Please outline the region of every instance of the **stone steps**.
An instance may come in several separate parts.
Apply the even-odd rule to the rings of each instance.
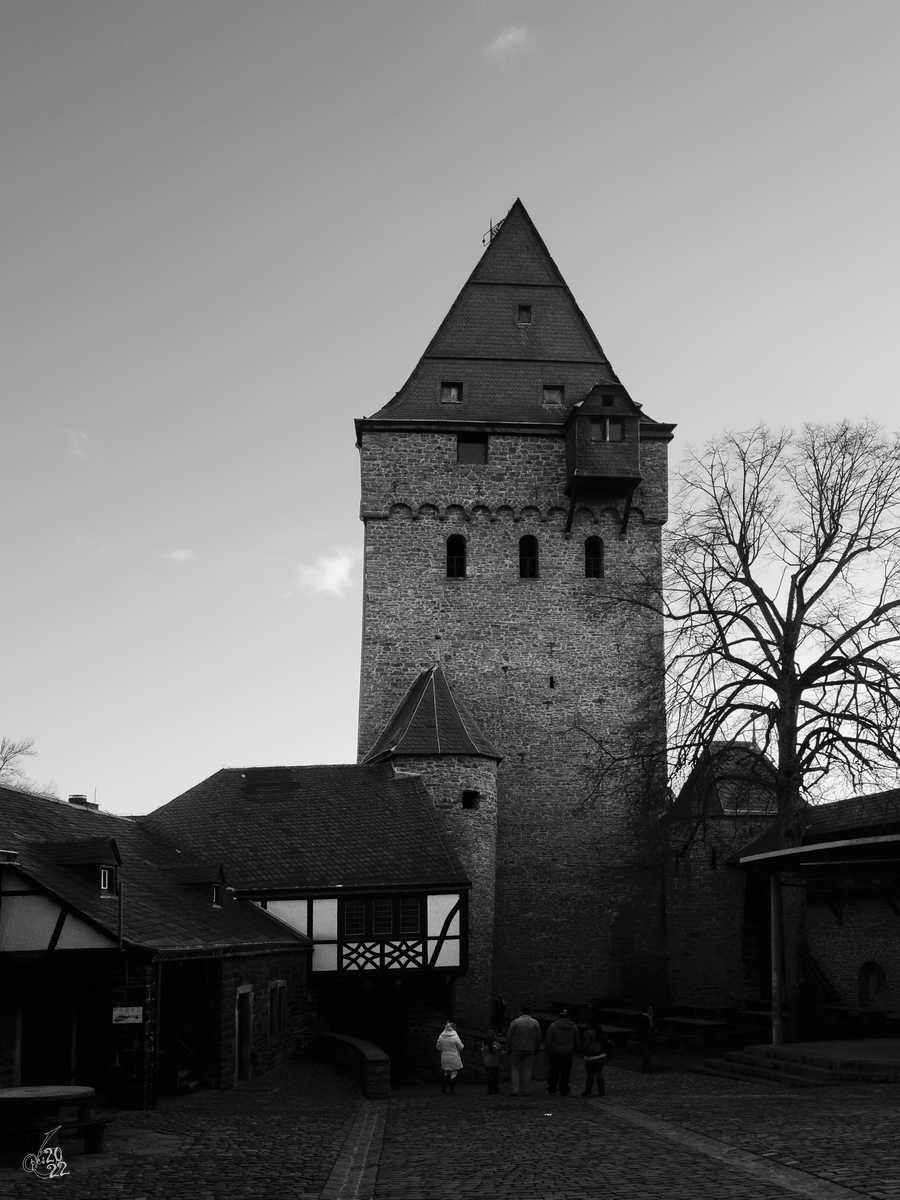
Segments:
[[[697,1072],[723,1077],[757,1079],[795,1087],[828,1086],[844,1083],[886,1083],[900,1080],[900,1065],[833,1059],[825,1055],[808,1053],[788,1047],[752,1046],[743,1050],[726,1053],[723,1059],[707,1059]]]

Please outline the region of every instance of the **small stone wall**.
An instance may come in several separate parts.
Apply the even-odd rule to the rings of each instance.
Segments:
[[[382,1050],[373,1044],[348,1035],[333,1033],[318,1033],[314,1045],[314,1051],[318,1056],[346,1067],[361,1080],[366,1097],[372,1099],[389,1099],[391,1092],[391,1064],[389,1056]]]

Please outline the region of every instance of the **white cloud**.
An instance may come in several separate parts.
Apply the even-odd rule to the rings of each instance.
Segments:
[[[312,566],[302,565],[298,566],[296,572],[296,581],[298,586],[309,593],[329,593],[340,596],[354,583],[353,574],[356,564],[361,556],[357,550],[337,549],[331,553],[319,556]]]
[[[192,550],[186,549],[176,549],[165,553],[163,556],[167,561],[175,563],[180,563],[192,561],[196,559],[195,553]]]
[[[87,457],[87,445],[89,440],[87,435],[79,430],[67,429],[66,432],[69,442],[68,455],[84,461]]]
[[[526,26],[511,26],[499,34],[486,49],[487,56],[501,63],[505,63],[507,59],[517,54],[526,52],[533,48],[533,40]]]

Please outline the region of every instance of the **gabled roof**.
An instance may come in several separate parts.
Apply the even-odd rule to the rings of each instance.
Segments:
[[[762,751],[751,742],[713,742],[694,768],[667,815],[667,820],[686,820],[704,817],[776,815],[775,768]]]
[[[564,386],[566,406],[583,399],[595,384],[619,382],[609,362],[520,199],[515,201],[410,377],[394,398],[363,425],[376,428],[380,421],[523,422],[559,426],[566,414],[547,410],[543,403],[543,386]],[[463,383],[462,403],[441,404],[440,391],[442,380]],[[530,321],[518,321],[519,305],[531,306]]]
[[[230,886],[248,892],[327,890],[337,887],[462,887],[467,883],[464,871],[440,835],[431,801],[419,778],[395,775],[388,764],[327,766],[289,766],[223,769],[141,820],[140,825],[177,848],[223,862]]]
[[[182,875],[192,867],[186,854],[179,854],[133,819],[95,811],[0,786],[0,849],[15,852],[15,859],[4,868],[21,873],[116,938],[118,918],[117,897],[99,891],[99,872],[84,871],[85,866],[115,862],[115,856],[103,856],[102,848],[116,846],[121,859],[117,877],[124,885],[122,910],[124,942],[154,950],[226,953],[241,948],[301,947],[307,940],[285,929],[249,903],[223,899],[221,909],[213,906],[209,889],[186,884]]]
[[[406,756],[454,755],[480,756],[499,760],[503,757],[493,748],[472,717],[454,695],[440,665],[435,665],[421,673],[413,683],[380,736],[363,761],[370,762],[389,757]]]

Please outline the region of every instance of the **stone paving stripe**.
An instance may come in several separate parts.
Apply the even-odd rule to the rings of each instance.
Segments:
[[[775,1185],[818,1200],[860,1200],[861,1192],[816,1177],[806,1172],[774,1163],[754,1153],[738,1149],[718,1140],[701,1135],[668,1121],[646,1115],[626,1105],[598,1100],[591,1102],[591,1106],[614,1117],[638,1126],[709,1157],[719,1160]]]
[[[319,1200],[373,1200],[377,1174],[382,1147],[385,1123],[388,1104],[384,1101],[363,1100],[360,1105],[355,1121],[342,1147],[324,1188],[319,1195]]]

